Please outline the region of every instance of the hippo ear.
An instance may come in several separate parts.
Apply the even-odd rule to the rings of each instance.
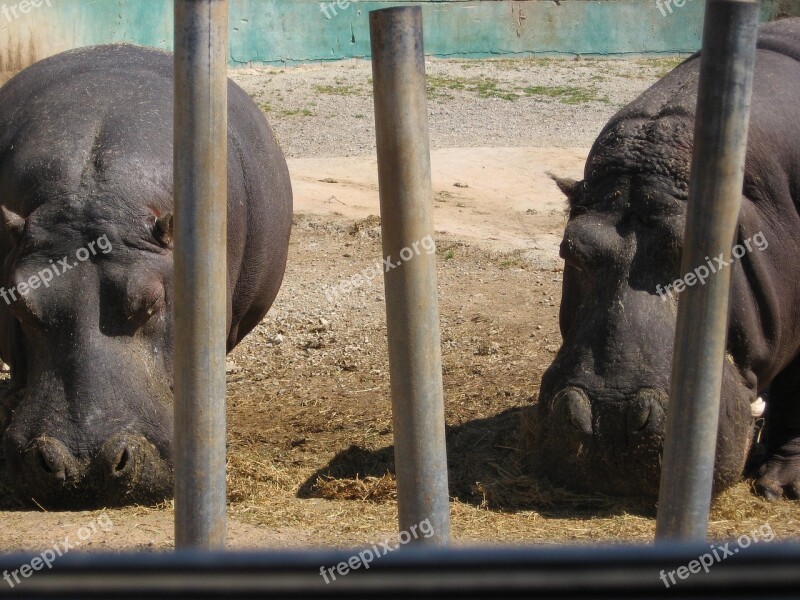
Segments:
[[[567,197],[571,199],[580,182],[573,179],[560,177],[548,171],[546,174],[552,179],[553,179],[559,188]]]
[[[156,218],[153,227],[153,232],[154,236],[160,243],[166,247],[172,247],[173,231],[173,213],[166,213]]]
[[[16,244],[20,242],[25,226],[26,222],[24,218],[4,207],[0,207],[6,229],[10,236],[13,243]]]

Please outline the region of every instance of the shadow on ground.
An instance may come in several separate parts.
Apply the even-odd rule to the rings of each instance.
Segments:
[[[596,494],[576,493],[556,486],[535,473],[531,462],[522,449],[520,434],[525,422],[533,418],[532,407],[510,409],[488,418],[474,420],[458,426],[448,428],[446,436],[447,444],[450,497],[485,509],[504,512],[536,511],[545,516],[556,518],[583,516],[609,516],[625,514],[655,516],[655,505],[644,500],[617,498]],[[329,463],[306,480],[298,491],[298,498],[318,498],[382,502],[396,499],[394,472],[394,446],[371,450],[354,445],[337,454]]]

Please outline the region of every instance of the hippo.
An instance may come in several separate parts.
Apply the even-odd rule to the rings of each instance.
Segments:
[[[19,499],[49,509],[78,509],[116,505],[157,503],[172,496],[173,376],[173,57],[165,51],[121,44],[89,47],[58,54],[28,67],[0,88],[0,201],[4,225],[0,237],[3,277],[0,299],[0,356],[11,368],[11,387],[2,401],[3,450],[10,483]],[[227,351],[233,349],[264,317],[278,293],[285,272],[292,215],[292,191],[286,161],[262,112],[240,87],[228,81]]]
[[[530,449],[533,465],[552,480],[577,490],[651,499],[658,495],[679,293],[689,285],[701,285],[722,268],[731,269],[732,287],[714,478],[716,494],[752,473],[755,491],[768,498],[798,498],[800,478],[800,213],[800,19],[787,19],[760,27],[742,201],[732,259],[710,257],[689,274],[680,273],[700,62],[694,54],[612,117],[592,146],[581,182],[553,176],[568,200],[569,215],[559,252],[564,264],[559,323],[563,343],[541,381],[539,404],[527,423],[525,445]]]

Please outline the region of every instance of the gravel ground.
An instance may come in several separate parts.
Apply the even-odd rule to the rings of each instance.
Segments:
[[[608,119],[620,108],[636,97],[681,60],[677,58],[623,60],[607,59],[529,59],[457,60],[429,59],[428,78],[431,139],[433,148],[476,147],[589,147]],[[280,69],[267,67],[233,71],[232,76],[256,101],[266,113],[288,157],[325,157],[366,155],[374,153],[374,127],[371,68],[369,61],[355,60]]]

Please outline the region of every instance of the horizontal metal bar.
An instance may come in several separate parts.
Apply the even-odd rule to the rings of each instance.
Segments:
[[[606,597],[651,598],[665,595],[673,598],[796,597],[800,584],[800,545],[761,541],[728,556],[720,549],[710,569],[681,578],[677,570],[712,552],[708,544],[679,545],[667,542],[656,546],[548,547],[501,549],[453,549],[430,547],[413,547],[373,559],[367,568],[358,568],[343,576],[336,571],[338,564],[347,565],[360,550],[328,552],[208,553],[193,551],[146,554],[71,554],[55,560],[51,569],[43,568],[12,588],[0,580],[0,597],[65,599],[124,598],[300,598],[339,596],[350,598],[454,598],[558,597],[593,598]],[[31,562],[31,556],[0,556],[0,573],[9,573]],[[337,579],[325,583],[320,570],[332,568]],[[675,584],[665,585],[662,574],[674,573]],[[727,551],[733,552],[735,541]]]

